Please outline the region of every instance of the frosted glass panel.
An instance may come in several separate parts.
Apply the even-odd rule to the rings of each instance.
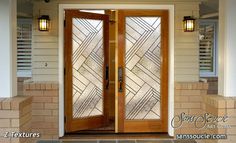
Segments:
[[[126,43],[125,66],[126,64],[125,71],[126,77],[125,91],[126,95],[125,102],[126,105],[125,112],[126,119],[130,120],[139,119],[160,119],[160,67],[161,63],[160,58],[161,34],[161,17],[126,17]]]
[[[73,18],[73,36],[72,40],[73,46],[73,56],[72,54],[73,69],[72,74],[73,72],[73,118],[82,118],[94,116],[103,114],[103,66],[104,62],[103,41],[103,20],[91,20],[85,19]]]

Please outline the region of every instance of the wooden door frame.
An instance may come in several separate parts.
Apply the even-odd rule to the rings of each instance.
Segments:
[[[136,132],[167,132],[167,130],[168,124],[167,126],[168,115],[164,113],[168,113],[168,38],[168,11],[166,10],[120,10],[118,13],[118,17],[119,21],[118,26],[118,36],[119,34],[118,43],[118,66],[123,68],[123,82],[122,87],[123,91],[118,93],[118,114],[119,118],[118,123],[118,131],[121,132],[133,132],[134,127]],[[161,86],[160,90],[161,96],[161,105],[160,103],[161,111],[161,116],[160,114],[161,119],[155,120],[126,120],[125,117],[125,81],[125,45],[125,17],[129,17],[130,16],[150,17],[155,16],[161,17],[161,74]]]
[[[168,133],[170,136],[174,136],[174,130],[171,126],[171,120],[174,116],[174,14],[175,8],[174,4],[161,4],[161,5],[156,3],[154,4],[84,4],[75,3],[71,4],[59,4],[59,20],[58,24],[59,28],[58,39],[58,45],[59,49],[58,53],[59,69],[59,74],[58,78],[59,82],[59,118],[58,116],[59,122],[59,137],[63,137],[65,133],[64,130],[64,57],[64,10],[69,9],[143,9],[164,10],[168,10],[169,12],[169,79],[168,90],[169,88],[168,113],[169,117],[168,118]],[[117,123],[118,119],[116,117],[116,132],[118,132],[117,127]],[[116,107],[117,109],[117,102],[118,98],[117,97],[119,95],[116,95]],[[116,70],[117,72],[118,67],[117,63],[116,66]],[[116,108],[116,114],[119,112]],[[116,72],[116,77],[117,77],[117,73]]]
[[[76,128],[84,129],[88,129],[85,126],[92,128],[101,127],[98,125],[103,124],[107,124],[108,122],[108,99],[109,89],[106,89],[106,84],[110,82],[105,80],[105,76],[106,78],[106,67],[109,63],[109,16],[107,15],[98,14],[94,13],[80,12],[77,10],[70,9],[65,11],[65,23],[64,34],[67,36],[64,36],[65,41],[64,50],[64,65],[65,69],[64,74],[64,88],[65,92],[64,94],[64,98],[66,102],[64,102],[64,113],[66,121],[65,122],[65,131],[67,132],[71,131],[75,131],[78,129]],[[73,100],[72,94],[73,82],[72,84],[73,79],[73,75],[72,54],[73,49],[72,45],[72,32],[73,28],[72,23],[72,18],[79,16],[79,18],[90,19],[103,20],[104,24],[103,25],[103,44],[104,50],[103,48],[104,53],[103,74],[103,113],[104,114],[90,117],[87,117],[80,119],[79,118],[75,119],[71,116],[73,116],[73,103],[72,98]],[[90,123],[92,122],[93,124]]]

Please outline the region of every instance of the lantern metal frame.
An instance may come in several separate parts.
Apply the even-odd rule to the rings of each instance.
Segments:
[[[41,31],[49,31],[49,25],[50,19],[48,15],[43,15],[39,17],[38,20],[38,30]]]
[[[195,23],[196,19],[190,16],[184,16],[183,22],[183,26],[184,32],[194,32],[195,30],[195,26],[196,24]]]

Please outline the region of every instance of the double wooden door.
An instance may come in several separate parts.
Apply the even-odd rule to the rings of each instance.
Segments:
[[[167,104],[168,98],[168,11],[164,10],[118,10],[118,48],[117,74],[116,86],[117,90],[116,98],[118,102],[116,106],[117,110],[116,116],[118,116],[116,123],[117,132],[167,132],[168,112],[168,108]],[[64,34],[65,44],[64,49],[65,81],[65,85],[64,89],[65,93],[65,128],[67,132],[90,129],[105,126],[108,122],[108,112],[109,108],[108,104],[109,88],[109,70],[108,66],[109,60],[109,17],[104,14],[98,14],[83,12],[76,10],[65,10],[65,29]]]

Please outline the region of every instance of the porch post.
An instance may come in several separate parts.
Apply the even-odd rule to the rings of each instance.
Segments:
[[[223,96],[232,97],[236,97],[236,20],[235,13],[236,1],[234,0],[219,0],[219,71],[218,90],[218,94]]]
[[[17,90],[16,67],[16,58],[17,60],[16,53],[16,41],[17,43],[16,35],[16,31],[17,25],[16,27],[17,17],[17,8],[16,6],[17,0],[1,0],[0,3],[0,55],[0,98],[9,97],[15,96],[17,94]]]

